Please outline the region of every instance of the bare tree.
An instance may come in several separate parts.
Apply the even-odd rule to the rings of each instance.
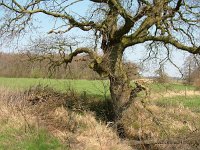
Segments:
[[[189,84],[198,85],[199,87],[200,81],[199,83],[200,73],[200,59],[199,55],[195,55],[191,54],[192,55],[189,55],[186,59],[184,63],[183,72],[184,78],[187,84]]]
[[[0,0],[0,4],[1,12],[4,11],[3,15],[1,15],[1,31],[4,36],[15,35],[23,31],[31,25],[31,21],[36,14],[44,14],[46,15],[62,21],[63,25],[49,31],[49,33],[66,33],[74,28],[78,28],[84,31],[94,31],[95,37],[93,41],[94,48],[86,47],[80,47],[71,50],[70,54],[66,55],[63,55],[63,59],[56,61],[57,65],[66,64],[70,63],[75,56],[81,53],[87,53],[93,61],[91,68],[99,74],[109,77],[110,83],[110,91],[112,99],[113,111],[114,112],[113,121],[117,121],[121,118],[122,112],[128,108],[134,100],[138,92],[139,92],[145,89],[138,84],[134,89],[131,87],[129,78],[125,70],[123,62],[123,56],[124,52],[128,47],[143,43],[156,44],[156,45],[161,43],[166,48],[168,53],[170,51],[170,47],[175,48],[195,54],[200,54],[200,48],[197,39],[199,35],[200,19],[200,0],[89,0],[87,3],[96,4],[90,12],[87,17],[83,17],[82,14],[76,14],[69,10],[70,7],[85,0],[27,0],[23,1],[17,0]],[[103,55],[97,54],[98,50],[102,51]]]
[[[155,72],[157,76],[155,80],[156,82],[161,83],[168,83],[169,81],[169,77],[165,71],[164,66],[165,65],[161,65],[159,69],[155,71]]]

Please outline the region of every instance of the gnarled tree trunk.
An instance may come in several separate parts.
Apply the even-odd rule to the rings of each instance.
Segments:
[[[123,105],[130,99],[131,89],[130,85],[130,81],[124,68],[124,66],[122,58],[123,52],[121,51],[123,50],[118,47],[112,50],[109,58],[110,64],[109,63],[110,71],[109,75],[110,85],[110,92],[112,100],[113,110],[114,115],[113,117],[113,121],[116,121],[121,118],[121,114],[120,110]]]
[[[122,46],[119,44],[110,49],[109,54],[109,58],[108,56],[109,61],[108,65],[109,69],[110,90],[111,98],[111,106],[109,106],[109,110],[111,111],[112,117],[110,121],[113,121],[117,130],[118,133],[121,138],[124,138],[126,134],[122,123],[120,123],[120,119],[122,118],[122,114],[124,110],[128,109],[129,107],[132,103],[138,92],[141,92],[139,91],[143,90],[140,86],[136,86],[136,88],[131,87],[130,82],[130,80],[125,69],[123,61],[123,50],[124,52],[123,46]]]
[[[116,122],[115,123],[121,119],[123,111],[127,109],[131,105],[134,100],[134,99],[140,91],[145,90],[145,88],[140,85],[139,86],[136,82],[136,86],[134,89],[130,84],[130,80],[125,69],[123,61],[123,55],[124,47],[121,45],[123,44],[116,44],[115,46],[111,46],[111,49],[109,49],[109,55],[108,60],[109,58],[108,69],[109,73],[108,74],[110,82],[110,86],[111,102],[112,107],[109,109],[111,110],[113,115],[110,121]]]

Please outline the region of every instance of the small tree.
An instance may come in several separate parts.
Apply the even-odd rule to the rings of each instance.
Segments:
[[[140,68],[139,65],[136,64],[132,62],[129,61],[124,63],[125,67],[125,72],[126,70],[128,77],[129,75],[130,80],[132,80],[136,79],[140,77],[139,70],[140,72]]]
[[[156,82],[161,83],[168,83],[169,81],[169,77],[166,72],[165,73],[164,67],[162,64],[159,69],[155,71],[155,72],[157,76],[155,80]]]
[[[198,39],[200,24],[199,19],[200,21],[200,0],[91,0],[86,1],[93,6],[92,10],[85,17],[81,14],[74,13],[70,10],[74,4],[85,2],[84,0],[74,0],[70,1],[56,0],[27,0],[23,1],[15,0],[0,0],[1,16],[1,27],[0,32],[4,38],[21,33],[31,25],[31,20],[38,14],[43,14],[47,16],[52,17],[61,22],[59,25],[49,31],[49,34],[55,33],[63,34],[75,28],[88,32],[93,30],[95,37],[91,43],[95,47],[79,47],[77,48],[67,45],[60,47],[56,47],[59,52],[63,52],[62,59],[55,61],[56,65],[67,64],[71,62],[74,57],[81,53],[86,53],[93,60],[91,68],[100,75],[103,75],[108,77],[110,81],[110,90],[112,101],[114,115],[113,116],[112,121],[116,122],[122,117],[122,112],[128,108],[132,103],[138,92],[142,91],[143,89],[139,84],[133,89],[124,67],[123,60],[123,56],[128,47],[144,43],[161,43],[165,47],[161,50],[164,51],[170,52],[169,46],[195,54],[200,54],[200,48],[197,39]],[[71,51],[68,55],[64,55],[66,47],[70,47]],[[103,54],[99,55],[98,50],[101,50]]]

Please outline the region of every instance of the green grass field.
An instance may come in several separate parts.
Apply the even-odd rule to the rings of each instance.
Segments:
[[[4,87],[9,88],[16,90],[25,90],[31,87],[39,85],[46,86],[48,86],[58,91],[59,91],[63,92],[67,90],[72,89],[78,92],[82,92],[84,91],[92,95],[101,95],[101,96],[105,95],[109,95],[109,82],[105,80],[106,81],[100,80],[72,80],[54,79],[30,78],[5,78],[1,77],[0,80],[0,87]]]
[[[149,87],[153,92],[158,92],[173,91],[178,91],[176,92],[180,91],[191,90],[196,90],[196,87],[195,87],[191,85],[187,85],[172,83],[161,84],[159,83],[152,83],[154,84],[150,84]]]
[[[0,77],[0,87],[3,87],[15,89],[23,89],[21,90],[27,89],[30,87],[38,85],[49,86],[55,89],[55,90],[64,91],[70,89],[68,88],[73,89],[79,92],[85,91],[91,94],[99,95],[106,94],[104,93],[109,94],[109,81],[107,80],[77,80],[57,79],[52,79],[32,78],[8,78]],[[159,92],[172,91],[191,90],[195,90],[195,87],[193,86],[178,84],[171,84],[173,83],[167,84],[161,84],[153,83],[149,85],[149,88],[154,92]]]
[[[173,97],[168,97],[155,100],[155,104],[159,106],[164,107],[170,106],[177,107],[183,106],[192,110],[192,111],[199,112],[200,112],[200,96],[177,96]]]
[[[101,96],[99,97],[105,96],[109,96],[109,81],[107,80],[76,80],[52,79],[32,78],[5,78],[1,77],[0,80],[0,87],[4,87],[13,89],[14,90],[25,90],[37,85],[48,86],[58,91],[64,92],[70,89],[80,93],[85,92],[90,95]],[[163,92],[176,91],[176,92],[180,91],[189,90],[195,90],[195,87],[193,86],[178,84],[161,84],[153,83],[149,85],[148,86],[152,93]],[[193,106],[199,106],[200,108],[200,99],[199,97],[195,97],[190,100],[191,98],[184,98],[184,96],[177,96],[173,98],[164,98],[159,100],[158,103],[165,105],[166,104],[174,104],[183,103],[184,106],[192,107]]]

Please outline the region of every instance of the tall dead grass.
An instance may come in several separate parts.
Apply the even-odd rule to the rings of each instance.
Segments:
[[[122,119],[126,132],[128,138],[133,141],[132,144],[136,147],[143,149],[147,148],[154,149],[161,149],[168,150],[174,149],[191,150],[200,149],[200,131],[199,133],[200,125],[200,117],[199,113],[192,112],[192,111],[180,105],[177,107],[167,106],[169,107],[161,107],[156,105],[153,103],[140,102],[142,101],[139,97],[134,104],[125,112]]]
[[[134,148],[139,149],[161,149],[165,150],[169,149],[200,149],[199,144],[200,115],[189,110],[180,105],[179,107],[162,107],[158,106],[153,103],[147,103],[141,100],[143,98],[138,98],[135,102],[123,115],[121,122],[123,123],[126,133],[126,139],[124,140],[120,139],[112,128],[107,125],[104,121],[98,120],[96,114],[88,109],[87,108],[88,106],[81,96],[73,92],[62,94],[54,91],[48,88],[38,87],[25,92],[14,92],[4,88],[0,88],[0,123],[5,125],[10,128],[17,128],[27,130],[30,128],[45,128],[53,135],[58,138],[70,148],[68,149],[85,150],[133,150]],[[0,131],[3,130],[1,127]]]
[[[27,119],[32,122],[32,117],[31,115],[21,111],[22,107],[20,109],[18,105],[23,98],[20,94],[16,94],[8,89],[4,88],[0,88],[0,122],[5,124],[6,126],[10,127],[21,128],[22,126],[26,126],[28,122],[26,122],[27,120],[25,119]],[[3,130],[2,127],[1,129]]]
[[[6,125],[10,128],[18,128],[26,130],[29,128],[45,128],[56,137],[57,137],[64,143],[68,145],[69,149],[86,150],[122,150],[130,150],[134,149],[128,145],[126,141],[121,141],[112,129],[107,127],[106,124],[97,121],[94,114],[92,112],[79,110],[73,111],[66,108],[66,95],[61,94],[57,93],[50,89],[32,89],[24,93],[18,92],[13,92],[4,88],[0,88],[0,123],[5,122],[6,120]]]

